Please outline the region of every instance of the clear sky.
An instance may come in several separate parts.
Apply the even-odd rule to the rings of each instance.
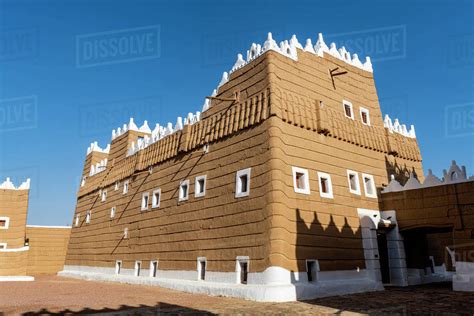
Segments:
[[[383,112],[415,126],[424,161],[425,172],[430,167],[439,177],[454,159],[467,166],[469,175],[474,173],[474,38],[473,1],[230,1],[1,1],[0,6],[0,179],[10,175],[17,184],[29,176],[32,181],[28,224],[63,225],[71,223],[86,150],[91,141],[97,140],[102,147],[110,142],[111,130],[125,123],[133,115],[139,125],[146,118],[152,127],[156,123],[175,122],[177,116],[201,109],[205,96],[210,94],[220,80],[223,71],[228,71],[234,63],[237,53],[246,51],[252,42],[263,43],[269,30],[277,41],[288,39],[295,33],[302,43],[309,37],[315,41],[319,32],[324,34],[327,42],[343,43],[364,59],[367,54],[372,56],[377,89]],[[113,39],[127,38],[121,56],[113,55]],[[110,46],[93,46],[103,40]]]

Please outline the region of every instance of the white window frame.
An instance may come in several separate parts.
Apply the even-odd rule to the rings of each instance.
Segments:
[[[105,188],[103,191],[102,189],[101,196],[101,201],[104,202],[106,201],[107,197],[107,191]]]
[[[354,110],[353,105],[350,101],[345,100],[344,99],[342,103],[343,107],[344,115],[346,118],[351,118],[349,119],[355,120],[354,114]],[[351,116],[347,116],[346,112],[345,105],[348,105],[351,109]]]
[[[113,218],[115,218],[116,212],[116,207],[114,206],[112,207],[111,208],[110,212],[110,216],[111,220]]]
[[[206,175],[196,176],[195,181],[194,195],[197,199],[197,197],[204,197],[206,193],[207,176]],[[199,182],[200,180],[204,180],[203,188],[203,192],[199,192],[198,188],[200,188]]]
[[[189,199],[190,182],[189,179],[188,179],[181,181],[179,187],[179,201],[185,201]],[[185,197],[184,195],[183,186],[187,186],[186,195]]]
[[[135,261],[134,270],[134,275],[135,277],[139,277],[142,269],[142,262],[141,260],[137,260]]]
[[[314,280],[310,281],[309,282],[309,279],[306,280],[310,283],[313,283],[318,281],[320,269],[319,260],[315,259],[306,259],[305,262],[305,266],[307,274],[308,272],[308,263],[310,262],[314,262],[315,264],[315,276]]]
[[[0,246],[3,246],[3,248],[0,248],[0,250],[3,249],[7,249],[7,243],[0,243]]]
[[[81,187],[84,187],[86,181],[86,177],[84,176],[81,181]]]
[[[248,276],[250,273],[250,261],[249,256],[237,256],[236,259],[236,282],[237,284],[241,284],[240,273],[241,275],[241,269],[240,262],[247,263],[247,270]],[[247,278],[247,283],[248,285],[249,281]]]
[[[125,180],[124,182],[123,189],[123,194],[127,194],[129,190],[129,180]]]
[[[142,192],[141,207],[141,211],[147,211],[150,203],[149,203],[150,201],[149,192],[144,192],[143,194]],[[145,198],[146,200],[146,206],[145,203]]]
[[[120,186],[119,181],[116,181],[114,186],[114,190],[117,191],[119,188],[119,184]]]
[[[352,170],[347,170],[347,175],[348,185],[350,193],[358,195],[361,195],[360,181],[358,172],[356,172]],[[350,178],[351,175],[354,175],[356,180],[356,189],[352,189],[351,187],[351,183]]]
[[[160,261],[156,260],[151,260],[150,262],[149,273],[149,277],[157,277],[158,275],[158,262]],[[155,276],[153,276],[153,264],[156,263],[156,267]]]
[[[91,220],[91,215],[92,211],[90,210],[86,212],[86,216],[85,221],[86,224],[89,224]]]
[[[318,176],[318,180],[319,190],[320,196],[324,198],[328,198],[332,199],[334,198],[333,194],[333,190],[331,177],[329,174],[322,172],[317,172]],[[322,192],[321,179],[323,178],[327,178],[328,180],[328,187],[329,191],[328,193]]]
[[[297,193],[305,194],[309,195],[310,193],[309,174],[308,170],[301,168],[292,166],[292,172],[294,191]],[[298,188],[297,177],[296,178],[297,173],[301,173],[304,177],[303,182],[304,180],[304,189]]]
[[[362,124],[369,126],[371,126],[370,113],[370,112],[367,108],[361,107],[360,108],[360,112],[359,110],[360,116],[360,117]],[[367,122],[366,124],[363,120],[362,113],[366,113],[367,118]]]
[[[245,168],[247,169],[243,169],[236,172],[236,184],[235,197],[238,198],[249,196],[250,192],[251,178],[251,168]],[[240,177],[244,175],[248,176],[247,177],[247,191],[243,192],[242,191],[242,184],[240,178]]]
[[[157,188],[159,189],[155,189],[152,193],[152,208],[158,208],[160,207],[161,195],[161,188]],[[158,199],[157,201],[155,197],[156,195],[157,192],[159,195]]]
[[[118,275],[120,274],[122,267],[122,260],[116,260],[115,265],[115,274]]]
[[[201,280],[201,262],[205,262],[205,269],[204,274],[206,274],[207,270],[207,261],[206,257],[198,257],[197,260],[197,272],[198,272],[197,276],[197,280],[200,281],[205,281],[205,275],[203,280],[202,278]]]
[[[362,173],[362,180],[364,187],[365,196],[372,198],[377,198],[377,194],[375,182],[373,175]],[[368,193],[367,186],[367,182],[366,184],[365,178],[371,179],[372,187],[373,194]]]
[[[78,227],[80,222],[80,213],[79,213],[77,214],[76,215],[75,220],[74,224],[75,222],[75,227]]]
[[[10,218],[8,217],[0,217],[0,220],[5,220],[5,226],[1,227],[0,226],[0,230],[7,230],[9,228]]]

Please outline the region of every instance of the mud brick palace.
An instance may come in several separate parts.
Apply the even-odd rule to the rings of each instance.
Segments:
[[[269,33],[264,45],[252,44],[245,57],[240,54],[229,73],[225,72],[216,90],[206,98],[202,111],[179,118],[175,124],[149,126],[146,120],[139,128],[131,118],[129,123],[112,131],[111,143],[103,149],[94,141],[87,151],[64,268],[60,275],[80,278],[155,285],[191,292],[240,297],[261,301],[286,301],[353,292],[381,290],[387,285],[405,286],[452,279],[454,290],[474,290],[474,178],[454,162],[440,178],[423,172],[422,159],[414,128],[382,114],[376,90],[370,58],[361,61],[358,56],[332,44],[328,47],[320,33],[314,45],[310,38],[302,46],[295,36],[278,44]]]

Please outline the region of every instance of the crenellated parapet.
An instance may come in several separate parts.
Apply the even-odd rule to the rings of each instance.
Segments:
[[[18,187],[15,186],[9,177],[7,177],[5,181],[3,181],[0,185],[0,189],[9,190],[29,190],[30,188],[30,180],[29,178],[18,186]]]

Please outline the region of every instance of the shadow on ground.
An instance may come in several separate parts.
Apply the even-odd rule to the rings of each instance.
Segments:
[[[60,311],[50,311],[46,309],[42,309],[38,311],[24,313],[21,315],[94,315],[215,315],[215,314],[205,311],[182,306],[164,303],[159,303],[154,306],[139,305],[141,306],[131,306],[123,305],[118,308],[112,309],[111,308],[95,309],[85,308],[79,311],[74,311],[67,309]]]

